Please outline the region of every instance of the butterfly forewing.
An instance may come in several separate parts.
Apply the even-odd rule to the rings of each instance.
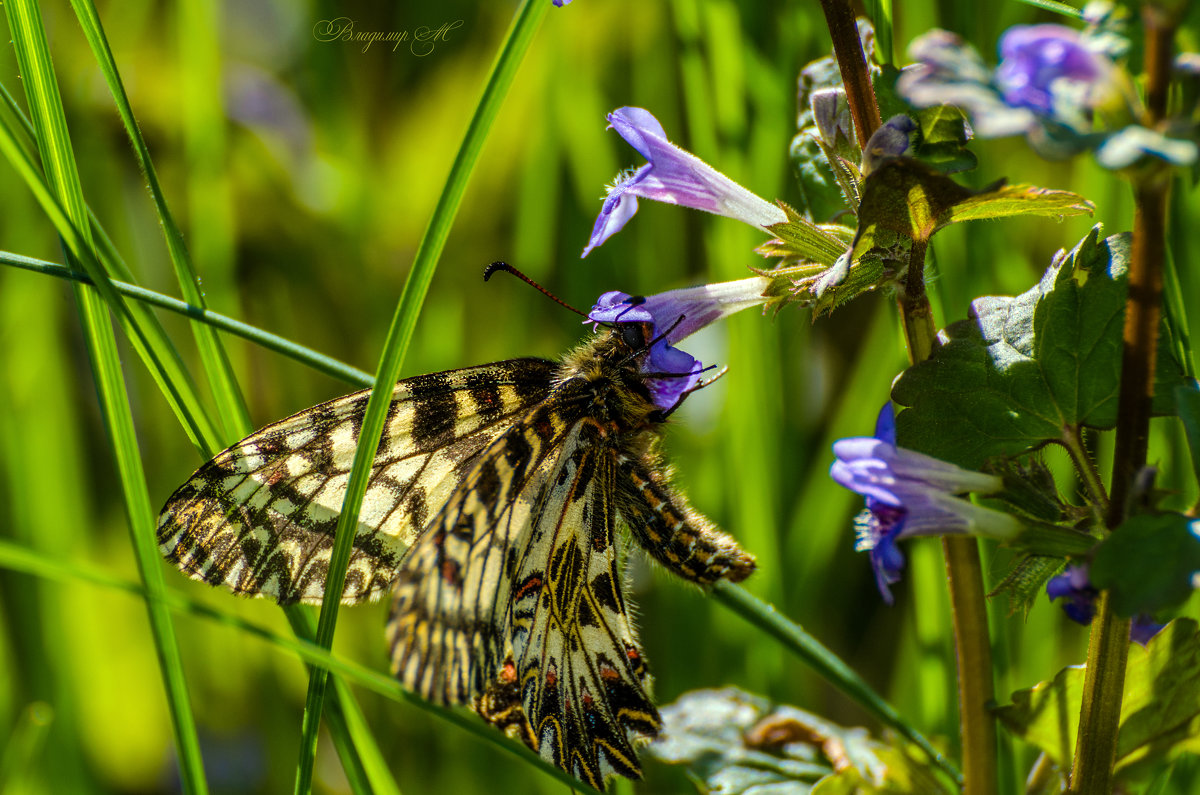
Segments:
[[[370,391],[363,391],[322,404],[271,425],[232,446],[197,471],[168,501],[159,519],[158,540],[163,555],[191,577],[245,594],[271,597],[282,603],[321,601],[333,536]],[[473,458],[511,425],[512,419],[546,398],[555,366],[551,361],[524,359],[405,379],[396,385],[379,451],[372,468],[343,593],[344,603],[374,599],[391,588],[403,551],[455,489]]]

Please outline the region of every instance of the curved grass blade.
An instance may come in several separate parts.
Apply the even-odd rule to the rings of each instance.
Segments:
[[[205,301],[189,252],[164,196],[149,151],[135,119],[112,53],[95,7],[91,0],[71,0],[71,4],[111,94],[130,141],[140,168],[144,175],[160,221],[168,249],[184,299],[191,304],[203,308]],[[252,430],[249,413],[243,396],[234,376],[228,357],[214,329],[204,323],[192,322],[192,327],[205,373],[218,408],[218,415],[226,420],[227,432],[225,442],[244,436]]]
[[[946,772],[957,779],[959,774],[916,729],[904,722],[903,718],[844,663],[800,627],[784,617],[773,608],[737,586],[723,586],[713,590],[715,598],[745,620],[772,636],[828,681],[832,683],[878,718],[930,754]],[[256,328],[132,285],[117,285],[130,296],[179,313],[192,315],[205,322],[211,322],[226,330],[263,345],[359,388],[372,385],[374,381],[369,375],[305,347],[282,339]],[[79,278],[61,266],[0,251],[0,263],[68,278]]]
[[[331,647],[340,599],[371,463],[378,448],[391,395],[390,385],[397,379],[422,304],[469,177],[499,108],[548,5],[542,0],[523,0],[501,47],[432,216],[418,248],[395,313],[376,375],[376,386],[368,402],[334,540],[316,638],[317,645],[326,649]],[[299,795],[310,793],[318,732],[328,673],[317,668],[311,676],[303,723],[295,791]]]
[[[168,588],[162,595],[163,603],[172,611],[198,617],[239,630],[296,655],[309,665],[337,675],[337,680],[355,684],[392,700],[412,705],[451,723],[480,739],[521,758],[548,775],[577,791],[582,783],[564,771],[547,762],[524,745],[491,728],[465,709],[452,709],[435,705],[409,693],[392,677],[343,658],[302,637],[304,632],[298,632],[296,637],[279,634],[236,615],[199,602]],[[60,582],[84,582],[103,588],[123,591],[139,598],[148,598],[145,589],[138,584],[87,565],[45,556],[19,544],[0,539],[0,568]],[[370,777],[371,764],[363,760]],[[375,792],[396,792],[389,787]],[[384,764],[380,755],[377,763]]]
[[[93,288],[79,285],[75,293],[98,394],[124,498],[138,568],[147,592],[146,603],[178,750],[182,785],[187,793],[207,793],[207,786],[180,653],[169,613],[158,597],[166,590],[155,542],[152,510],[115,337],[104,301]],[[81,187],[40,14],[33,0],[14,0],[4,5],[37,136],[38,150],[55,195],[46,196],[66,204],[63,219],[87,230],[87,217]],[[71,246],[72,252],[90,255],[92,244],[87,232]],[[25,152],[6,147],[6,154],[33,168]],[[15,145],[11,137],[6,136],[6,144]]]

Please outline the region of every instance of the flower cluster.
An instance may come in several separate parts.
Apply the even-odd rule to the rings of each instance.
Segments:
[[[857,549],[869,552],[881,594],[887,603],[894,601],[888,586],[898,581],[905,559],[896,545],[900,539],[918,535],[975,534],[1004,539],[1014,537],[1022,526],[1010,515],[974,504],[955,495],[971,492],[987,494],[1000,490],[1003,481],[997,476],[965,470],[955,465],[896,445],[895,422],[892,405],[887,403],[879,414],[874,437],[844,438],[833,445],[835,460],[830,474],[837,483],[866,497],[866,510],[859,515]]]
[[[1128,75],[1108,57],[1113,48],[1107,39],[1055,24],[1011,27],[999,43],[1001,61],[994,71],[986,66],[976,51],[954,34],[939,29],[915,38],[909,49],[915,64],[905,69],[897,84],[897,91],[918,108],[952,103],[969,113],[976,134],[985,138],[1024,134],[1034,149],[1047,158],[1062,158],[1093,148],[1099,163],[1109,169],[1126,168],[1149,156],[1178,166],[1196,161],[1196,144],[1132,123],[1140,115]],[[1107,129],[1100,129],[1095,123],[1097,116],[1108,120]]]

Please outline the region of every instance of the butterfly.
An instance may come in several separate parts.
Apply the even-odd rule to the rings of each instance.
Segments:
[[[655,326],[648,322],[614,322],[557,362],[525,358],[409,378],[395,384],[382,440],[371,471],[342,596],[343,605],[393,596],[386,630],[393,672],[410,691],[440,705],[464,705],[547,760],[599,790],[608,775],[641,778],[636,747],[659,733],[662,720],[649,694],[651,679],[623,591],[622,525],[634,543],[670,572],[699,585],[742,580],[754,571],[755,559],[696,512],[672,485],[659,446],[668,411],[654,401],[652,380],[671,376],[647,371]],[[281,420],[238,442],[201,467],[166,503],[156,529],[161,553],[189,577],[246,595],[270,597],[282,604],[321,603],[336,525],[370,390],[335,399]]]

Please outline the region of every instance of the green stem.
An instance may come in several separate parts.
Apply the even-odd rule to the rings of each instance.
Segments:
[[[347,568],[370,471],[380,441],[392,392],[391,386],[397,379],[425,296],[470,175],[508,89],[549,4],[542,0],[524,0],[504,40],[414,259],[388,333],[376,375],[375,387],[368,401],[333,543],[315,643],[326,650],[331,647]],[[312,669],[306,700],[295,789],[297,795],[310,793],[321,714],[329,673],[322,669]]]
[[[1065,431],[1060,442],[1068,452],[1084,485],[1088,492],[1094,509],[1099,512],[1099,517],[1103,518],[1109,507],[1109,499],[1099,472],[1083,443],[1080,426],[1076,425]]]
[[[978,542],[974,537],[945,536],[942,540],[953,618],[958,675],[959,714],[962,749],[964,792],[968,795],[995,795],[997,781],[996,725],[987,705],[994,700],[994,684],[985,588]],[[923,277],[927,243],[914,240],[906,274],[898,292],[898,300],[910,361],[916,363],[925,360],[932,354],[936,331]]]
[[[110,281],[111,285],[117,293],[204,323],[240,337],[306,365],[317,371],[361,388],[371,386],[375,380],[371,374],[284,338],[243,322],[198,306],[126,282]],[[87,284],[95,284],[88,275],[58,264],[0,250],[0,264]],[[206,449],[205,455],[210,458],[218,449],[207,437],[204,441]]]

